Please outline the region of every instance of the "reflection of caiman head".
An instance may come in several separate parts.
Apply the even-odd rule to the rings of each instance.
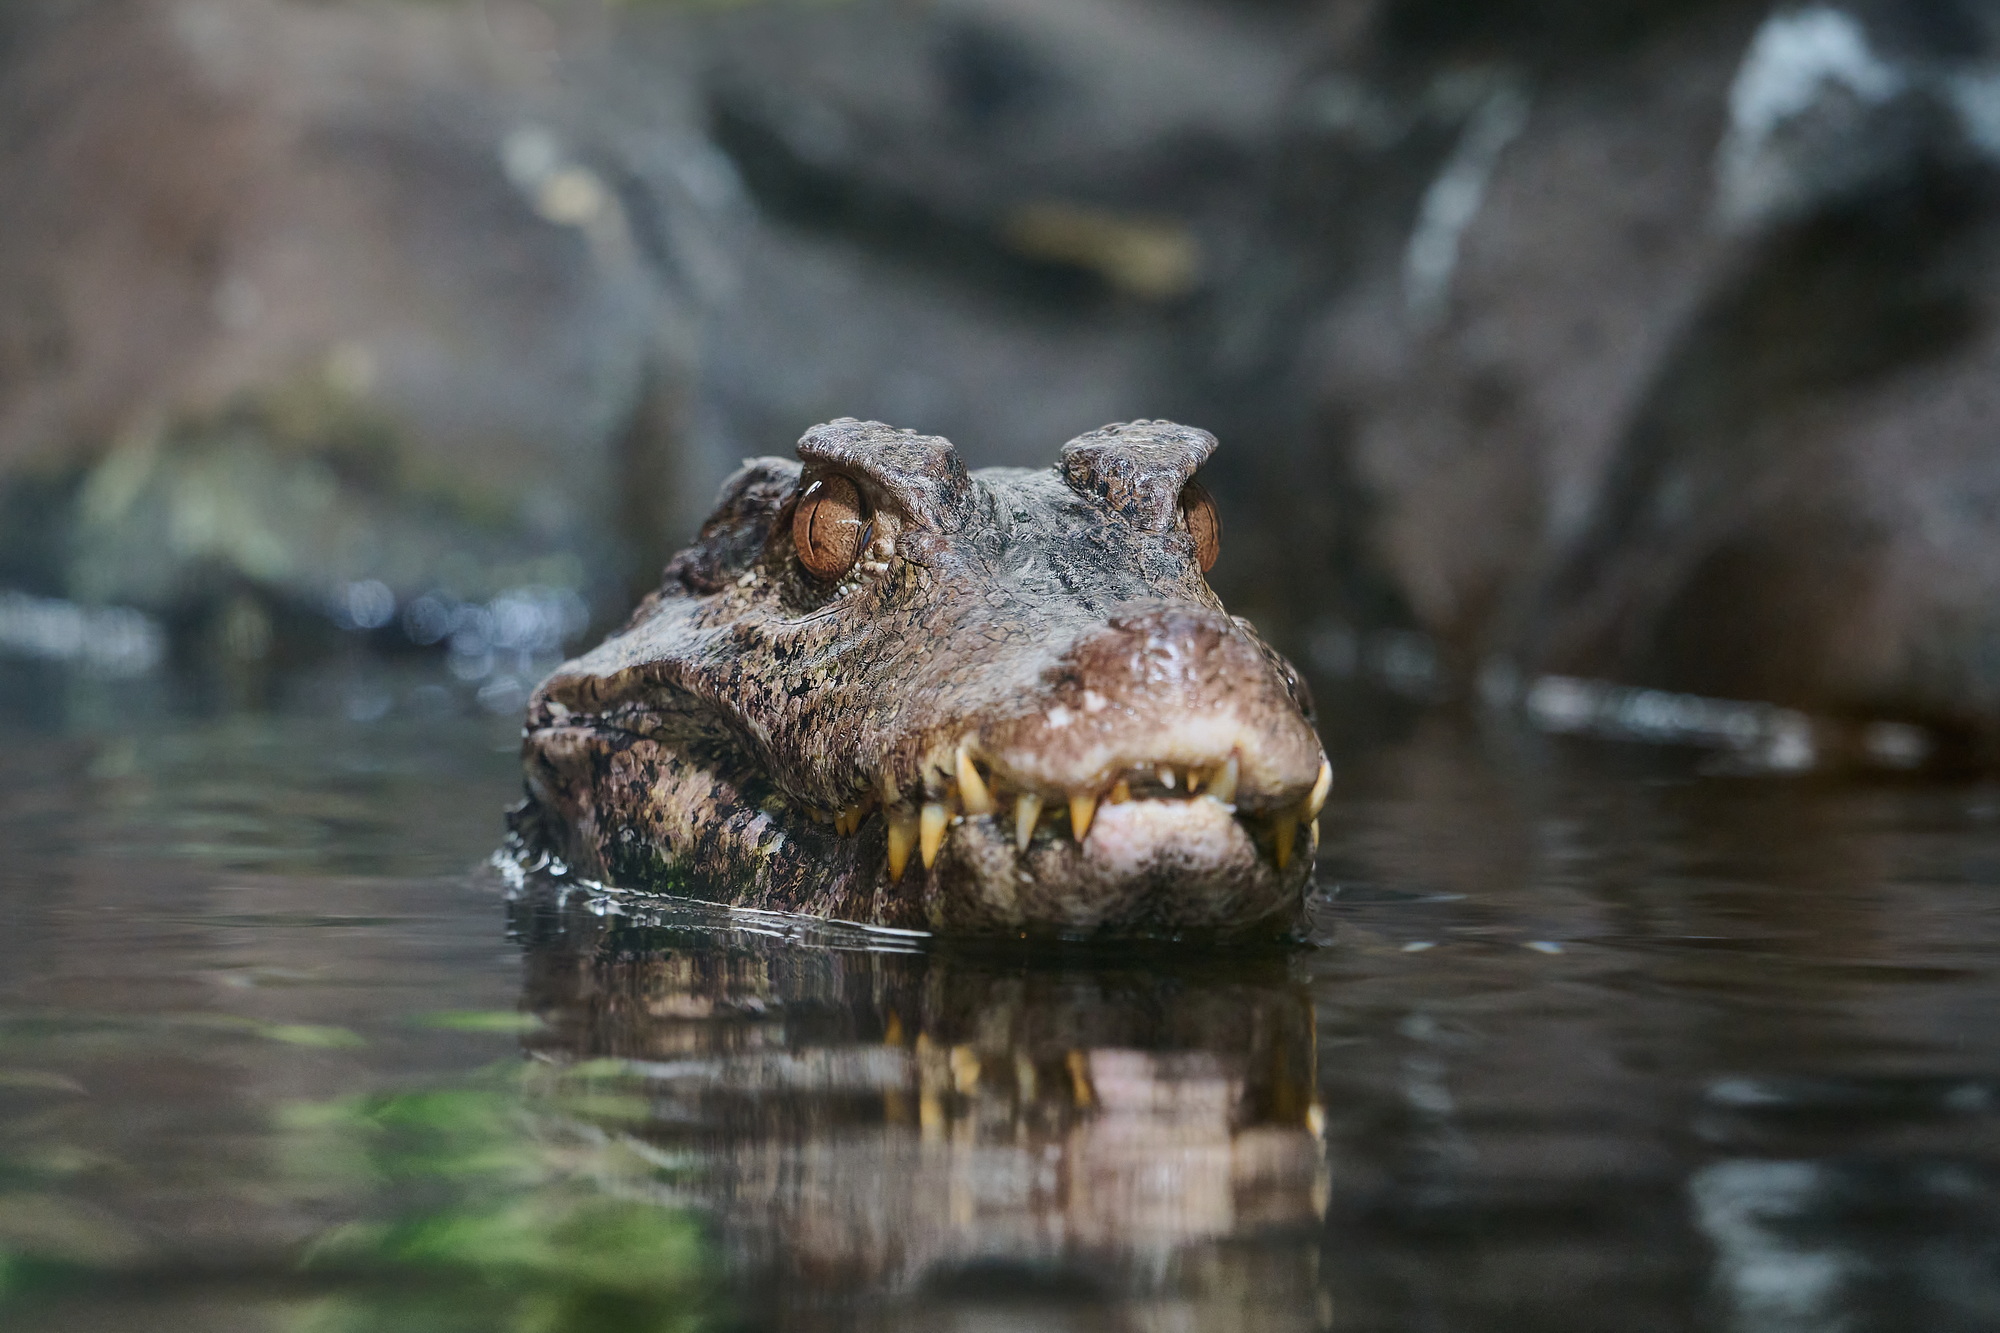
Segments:
[[[543,1022],[526,1040],[559,1078],[568,1069],[601,1093],[617,1078],[641,1092],[648,1115],[617,1127],[644,1159],[686,1163],[688,1191],[715,1203],[733,1248],[810,1286],[907,1288],[971,1264],[1082,1265],[1100,1274],[1153,1266],[1185,1247],[1241,1239],[1311,1222],[1325,1205],[1311,1000],[1278,956],[992,957],[801,947],[673,909],[658,916],[598,916],[574,893],[562,904],[551,893],[515,904],[516,933],[529,945],[526,1008]]]
[[[982,931],[1127,932],[1282,930],[1296,920],[1315,845],[1314,821],[1330,777],[1298,675],[1243,622],[1226,614],[1202,576],[1220,536],[1212,503],[1191,476],[1215,446],[1207,433],[1159,421],[1108,427],[1071,441],[1057,470],[966,470],[948,441],[845,419],[809,431],[797,449],[803,464],[756,459],[730,480],[717,512],[624,629],[544,682],[528,708],[526,758],[530,801],[515,825],[526,839],[584,871],[640,886],[675,887],[750,905],[894,925]]]

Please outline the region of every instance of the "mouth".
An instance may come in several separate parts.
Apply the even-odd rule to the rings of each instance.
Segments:
[[[1073,785],[1055,785],[1022,778],[1003,763],[959,744],[939,790],[923,799],[900,799],[891,785],[837,811],[811,810],[812,817],[841,836],[858,836],[872,815],[880,813],[886,832],[887,868],[891,881],[901,882],[914,854],[927,872],[949,857],[954,843],[975,844],[983,867],[1011,847],[1017,874],[1055,868],[1050,863],[1080,859],[1134,863],[1169,846],[1196,868],[1206,861],[1219,867],[1241,863],[1246,848],[1281,876],[1297,861],[1301,844],[1316,843],[1316,823],[1331,784],[1331,766],[1323,759],[1310,786],[1276,793],[1250,792],[1243,786],[1243,762],[1237,753],[1202,763],[1142,760],[1121,766],[1112,775]]]

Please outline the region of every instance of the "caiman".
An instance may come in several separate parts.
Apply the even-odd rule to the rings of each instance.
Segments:
[[[1222,535],[1213,500],[1193,475],[1217,445],[1210,433],[1161,420],[1109,425],[1068,442],[1055,469],[968,469],[947,439],[844,418],[808,430],[792,460],[751,459],[725,484],[716,510],[621,630],[552,674],[531,696],[523,737],[528,798],[513,820],[522,847],[590,878],[761,908],[897,927],[966,933],[1052,935],[1282,934],[1298,924],[1331,775],[1300,675],[1243,620],[1227,614],[1205,579]]]

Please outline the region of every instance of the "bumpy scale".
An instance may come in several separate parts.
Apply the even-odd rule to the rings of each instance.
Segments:
[[[513,821],[524,847],[552,853],[583,874],[745,905],[921,929],[1071,935],[1283,932],[1297,922],[1331,776],[1298,673],[1219,603],[1203,577],[1221,537],[1212,502],[1192,476],[1216,446],[1209,433],[1158,420],[1112,425],[1069,442],[1055,470],[966,469],[947,440],[845,418],[808,431],[792,461],[754,459],[726,484],[718,509],[621,631],[551,675],[530,700],[524,744],[528,799]]]

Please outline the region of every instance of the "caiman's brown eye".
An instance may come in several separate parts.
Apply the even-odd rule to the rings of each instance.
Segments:
[[[851,568],[862,550],[866,527],[860,495],[852,482],[836,474],[817,479],[808,487],[795,512],[792,533],[799,559],[809,572],[821,579],[833,579]]]
[[[1221,535],[1221,522],[1213,501],[1206,489],[1199,482],[1189,481],[1182,490],[1180,501],[1189,532],[1194,541],[1197,559],[1204,574],[1212,568],[1219,554]]]

